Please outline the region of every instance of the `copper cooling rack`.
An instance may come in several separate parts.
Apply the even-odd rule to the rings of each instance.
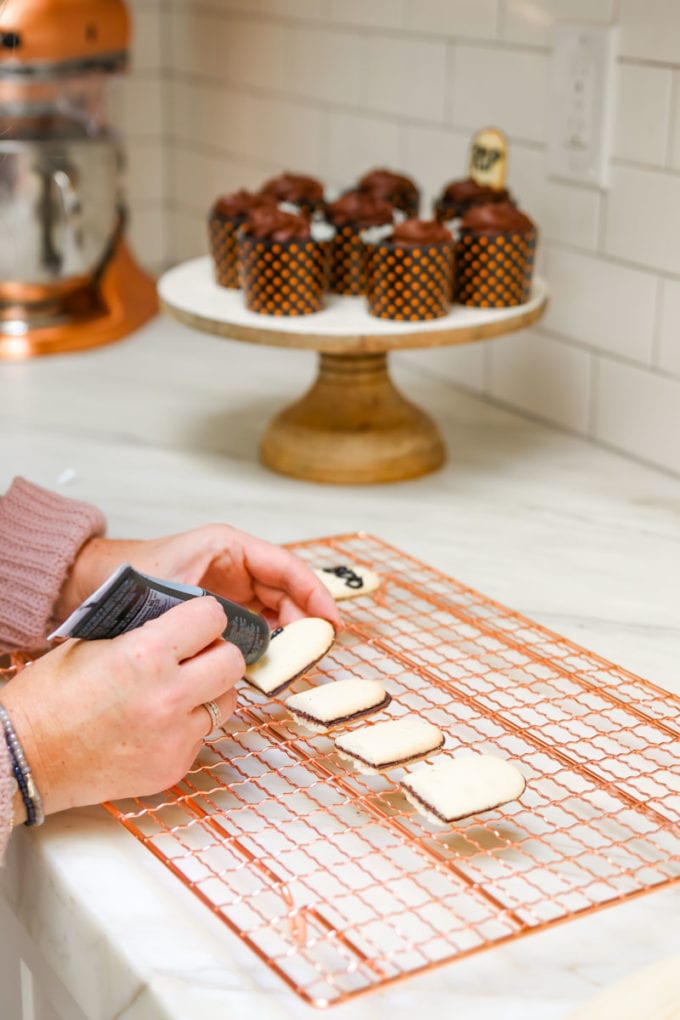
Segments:
[[[319,1006],[336,1004],[391,982],[677,881],[680,876],[680,700],[541,627],[368,535],[353,534],[298,544],[295,551],[313,566],[359,563],[379,571],[384,582],[377,592],[343,604],[347,630],[315,671],[293,685],[293,690],[351,676],[379,679],[393,697],[387,716],[415,713],[438,725],[446,734],[445,754],[471,750],[507,757],[523,771],[528,787],[519,801],[440,829],[420,816],[399,791],[400,768],[380,777],[360,774],[337,758],[331,736],[308,734],[289,720],[282,697],[272,700],[243,685],[237,714],[212,741],[182,783],[162,795],[106,807],[306,1002]]]

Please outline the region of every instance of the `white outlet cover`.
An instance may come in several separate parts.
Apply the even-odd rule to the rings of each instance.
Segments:
[[[609,167],[613,135],[615,107],[616,58],[618,47],[618,27],[565,22],[556,24],[550,70],[548,114],[548,175],[604,189],[609,186]]]

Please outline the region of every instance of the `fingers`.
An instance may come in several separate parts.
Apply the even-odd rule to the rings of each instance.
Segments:
[[[192,658],[183,662],[181,668],[183,688],[188,708],[209,700],[216,700],[230,690],[244,674],[245,662],[242,654],[235,644],[220,640]]]
[[[217,728],[211,713],[203,702],[195,708],[191,714],[199,737],[206,737]],[[237,701],[237,697],[235,689],[230,689],[222,695],[211,700],[216,707],[219,714],[220,721],[219,726],[227,722],[235,710]]]
[[[220,637],[227,624],[225,612],[216,599],[209,597],[199,597],[179,604],[157,618],[148,622],[138,631],[129,632],[130,635],[138,633],[145,642],[151,635],[161,647],[165,647],[171,651],[177,662],[193,657]],[[122,634],[118,640],[128,638],[128,634]]]
[[[324,618],[331,622],[337,632],[341,631],[344,627],[340,613],[336,604],[328,592],[310,571],[312,585],[302,601],[287,591],[272,587],[260,582],[256,581],[254,585],[255,594],[263,605],[276,611],[279,624],[284,625],[304,616],[315,616]]]

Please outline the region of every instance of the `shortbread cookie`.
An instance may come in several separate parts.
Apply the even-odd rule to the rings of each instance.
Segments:
[[[381,580],[378,574],[365,567],[356,565],[338,565],[315,569],[314,573],[322,582],[336,601],[344,600],[373,592],[380,586]]]
[[[377,772],[416,761],[440,749],[444,742],[444,737],[438,727],[419,717],[404,717],[399,719],[378,723],[357,729],[340,736],[335,740],[335,745],[342,757],[349,759],[362,771]]]
[[[297,620],[273,632],[267,652],[255,663],[247,667],[244,677],[252,685],[267,695],[276,695],[313,666],[327,653],[333,643],[335,636],[334,628],[327,620],[314,617],[310,617]]]
[[[504,759],[482,754],[471,754],[464,757],[440,759],[435,764],[419,767],[400,784],[406,796],[424,816],[438,824],[446,824],[468,816],[489,810],[520,797],[526,787],[526,781],[517,768]]]
[[[390,695],[375,681],[367,679],[349,678],[322,685],[301,693],[292,695],[286,699],[286,705],[295,721],[315,732],[322,732],[385,708],[391,701]]]

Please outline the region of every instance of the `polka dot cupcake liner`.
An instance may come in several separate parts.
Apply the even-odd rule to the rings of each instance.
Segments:
[[[488,308],[514,306],[527,302],[530,296],[537,236],[535,230],[525,234],[503,233],[492,235],[474,234],[464,230],[460,235],[455,247],[456,273],[455,300],[464,305]]]
[[[453,245],[449,242],[433,244],[413,245],[399,245],[392,242],[385,242],[369,247],[368,264],[368,305],[370,314],[380,318],[409,321],[422,321],[441,317],[447,314],[450,307],[453,283]]]
[[[208,222],[210,252],[213,260],[215,279],[220,286],[231,288],[240,288],[236,233],[239,225],[233,220],[211,213]]]
[[[294,316],[311,314],[320,311],[323,306],[325,288],[328,276],[329,242],[325,241],[295,239],[278,242],[267,239],[256,239],[239,231],[238,238],[238,259],[246,307],[258,313],[282,316]]]
[[[338,228],[331,244],[329,290],[334,293],[353,296],[365,294],[367,289],[367,249],[356,227],[346,225]]]

